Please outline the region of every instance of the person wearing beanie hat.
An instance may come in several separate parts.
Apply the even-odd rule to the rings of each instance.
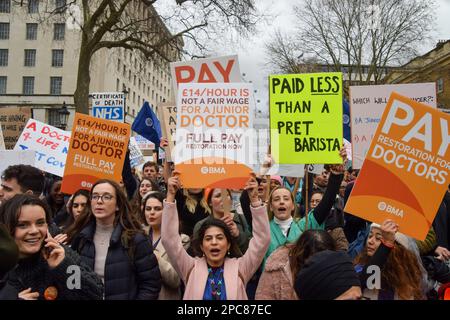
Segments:
[[[274,188],[283,186],[283,182],[281,176],[277,176],[273,175],[275,176],[270,176],[271,184],[271,190],[275,189]]]
[[[370,232],[364,250],[355,260],[355,268],[360,275],[361,283],[364,295],[372,300],[398,300],[423,299],[425,291],[424,282],[424,271],[414,251],[410,249],[413,242],[406,236],[398,232],[398,224],[388,218],[380,225],[373,223],[370,228]],[[366,271],[369,266],[378,266],[381,271],[379,284],[378,288],[374,287],[368,288],[368,278],[374,274]]]
[[[360,281],[358,276],[354,269],[353,264],[350,258],[345,252],[326,250],[315,254],[307,260],[304,266],[296,276],[294,287],[297,294],[300,300],[352,300],[361,299],[362,295],[360,285]]]

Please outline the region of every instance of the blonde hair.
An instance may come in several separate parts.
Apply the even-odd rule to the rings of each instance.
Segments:
[[[292,213],[291,211],[291,216],[294,218],[298,219],[299,218],[295,216],[297,206],[296,205],[295,200],[293,194],[288,188],[284,187],[276,187],[278,188],[274,188],[271,192],[268,200],[267,211],[270,222],[272,219],[273,221],[274,215],[271,209],[271,205],[273,194],[276,191],[282,189],[289,191],[294,208]]]
[[[187,189],[183,189],[183,194],[186,198],[185,203],[187,208],[189,212],[193,214],[195,213],[195,209],[198,204],[198,201],[189,193]],[[200,206],[209,214],[211,214],[211,210],[205,198],[203,196],[200,201]]]

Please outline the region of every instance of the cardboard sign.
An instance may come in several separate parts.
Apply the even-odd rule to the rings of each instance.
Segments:
[[[21,134],[26,124],[31,117],[32,113],[31,108],[27,107],[0,107],[0,121],[2,129],[5,146],[6,149],[10,150],[14,149],[19,137]]]
[[[436,213],[449,184],[450,156],[449,146],[450,142],[449,130],[450,124],[450,116],[430,107],[393,92],[390,98],[375,134],[359,175],[346,206],[345,211],[363,218],[380,224],[387,219],[392,219],[400,225],[399,231],[420,240],[424,240],[434,219]]]
[[[3,135],[1,127],[1,124],[0,127],[0,150],[5,150],[5,147]]]
[[[174,155],[176,170],[180,171],[182,184],[186,188],[210,188],[214,187],[237,188],[243,188],[252,170],[251,165],[255,161],[256,153],[253,144],[253,121],[255,106],[252,93],[253,89],[251,84],[241,83],[198,84],[180,84],[177,104],[177,116],[176,143]]]
[[[385,85],[363,86],[350,86],[350,104],[351,130],[353,154],[353,162],[352,167],[355,169],[360,169],[370,146],[373,137],[390,95],[394,91],[402,95],[435,108],[436,108],[436,92],[435,83],[420,83],[416,84],[403,84]]]
[[[142,152],[141,152],[137,143],[135,137],[131,137],[129,142],[130,158],[130,164],[132,168],[135,167],[139,166],[145,162]]]
[[[233,55],[231,56],[226,56],[193,60],[192,61],[171,63],[170,65],[173,89],[176,97],[179,84],[184,83],[220,83],[241,82],[241,78],[239,64],[237,55]]]
[[[122,122],[126,121],[125,120],[124,103],[124,93],[118,92],[105,92],[101,93],[91,93],[92,101],[92,114],[94,117]]]
[[[34,150],[36,155],[35,166],[39,169],[53,174],[62,177],[64,173],[66,159],[69,147],[70,132],[65,131],[30,118],[25,127],[14,148],[15,151],[30,150]]]
[[[8,150],[2,150],[0,153],[0,176],[2,175],[5,169],[12,165],[17,165],[19,164],[35,166],[35,151],[31,150],[20,151]]]
[[[80,113],[76,113],[73,125],[70,147],[67,157],[67,163],[61,190],[66,193],[71,194],[81,188],[90,189],[95,182],[100,179],[110,179],[120,183],[125,158],[131,130],[130,125],[122,123],[97,118],[85,115]]]
[[[342,163],[339,152],[342,145],[343,134],[342,117],[343,110],[342,103],[342,73],[317,73],[313,74],[269,75],[270,120],[271,136],[271,152],[275,162],[282,164],[327,163]]]
[[[175,104],[167,103],[159,104],[157,110],[158,112],[158,117],[161,123],[161,128],[163,137],[167,138],[169,142],[169,146],[165,148],[165,156],[168,161],[172,161],[171,153],[173,152],[175,145],[175,139],[176,125],[177,109]]]

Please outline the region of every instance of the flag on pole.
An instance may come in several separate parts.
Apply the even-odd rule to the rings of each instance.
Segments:
[[[148,102],[146,101],[143,105],[141,109],[135,119],[132,125],[132,130],[149,140],[153,142],[158,149],[162,135],[161,129],[160,122],[156,115],[153,111]]]

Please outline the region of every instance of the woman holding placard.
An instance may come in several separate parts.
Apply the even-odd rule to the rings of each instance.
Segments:
[[[269,197],[269,213],[271,236],[271,240],[269,248],[265,256],[265,260],[279,247],[288,243],[294,243],[300,236],[303,231],[307,229],[318,229],[325,230],[325,222],[335,201],[336,196],[343,178],[344,164],[330,166],[331,173],[325,194],[315,193],[311,199],[310,210],[307,216],[297,221],[293,216],[295,212],[295,200],[291,191],[283,186],[274,190]],[[345,163],[346,157],[346,152],[343,147],[340,151],[340,155]]]
[[[261,262],[269,244],[269,228],[265,205],[258,199],[256,179],[252,177],[248,182],[245,188],[250,195],[253,218],[253,237],[245,254],[239,257],[236,241],[232,236],[226,223],[217,219],[212,219],[204,223],[199,230],[199,236],[194,244],[195,251],[198,251],[196,257],[189,256],[182,246],[180,236],[178,232],[178,217],[175,196],[181,185],[177,175],[168,180],[168,193],[164,204],[162,226],[162,242],[173,265],[180,277],[186,285],[184,299],[207,300],[247,300],[247,295],[245,289],[247,283],[257,269]]]

